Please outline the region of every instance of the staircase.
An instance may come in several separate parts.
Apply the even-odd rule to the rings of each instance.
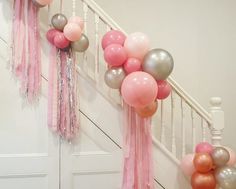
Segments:
[[[77,2],[78,14],[84,17],[85,23],[85,34],[90,38],[90,46],[87,52],[83,54],[78,54],[78,68],[80,104],[80,111],[82,131],[78,138],[78,142],[74,144],[69,144],[63,141],[57,136],[52,135],[46,128],[41,128],[46,125],[46,107],[48,68],[48,47],[44,35],[48,27],[48,21],[54,13],[59,12],[59,2],[55,1],[49,9],[42,9],[41,14],[42,22],[41,22],[43,46],[42,52],[44,61],[43,66],[43,98],[38,109],[30,111],[35,111],[32,116],[36,115],[45,118],[40,124],[40,126],[43,137],[47,142],[44,147],[39,147],[41,144],[35,144],[39,150],[37,153],[28,149],[19,152],[12,146],[12,152],[0,151],[0,167],[4,167],[0,172],[0,185],[7,189],[12,189],[17,186],[21,186],[27,189],[33,186],[42,189],[66,189],[78,188],[89,189],[94,188],[103,189],[120,188],[121,179],[122,157],[122,105],[120,96],[117,90],[110,89],[105,84],[103,78],[106,69],[106,64],[103,59],[103,54],[100,42],[103,35],[108,31],[112,29],[117,29],[123,31],[121,27],[92,0],[81,0]],[[173,78],[169,78],[169,82],[172,86],[173,90],[170,96],[167,100],[159,102],[159,108],[157,113],[153,118],[152,122],[153,130],[153,139],[155,182],[156,189],[186,189],[191,188],[188,181],[181,172],[178,167],[180,159],[187,153],[192,153],[196,144],[202,141],[211,141],[215,145],[219,145],[221,140],[221,132],[224,126],[224,115],[221,109],[221,99],[216,97],[211,99],[211,108],[210,113],[204,109],[186,92],[175,82]],[[0,32],[0,44],[1,70],[5,69],[2,63],[8,61],[9,36],[10,30]],[[0,15],[0,20],[4,27],[9,29],[11,14],[11,2],[0,2],[1,14],[9,13],[6,15]],[[72,6],[69,2],[62,6],[65,14],[69,16],[71,15],[70,9]],[[16,113],[22,110],[18,102],[9,102],[13,109],[16,103]],[[6,87],[10,86],[15,89],[14,83],[11,79]],[[5,70],[1,80],[5,80],[4,76],[9,78],[7,70]],[[14,123],[4,119],[6,124],[13,125]],[[14,90],[14,95],[12,97],[17,99],[17,90]],[[38,131],[39,124],[36,125],[34,132]],[[24,179],[24,183],[30,183],[26,185],[18,181]],[[22,115],[27,117],[27,112],[26,110]],[[18,161],[22,162],[22,167],[18,165]],[[14,163],[14,168],[8,169]],[[34,165],[41,164],[41,168]],[[36,119],[31,119],[33,124]],[[21,146],[17,148],[23,148],[23,142]],[[10,136],[6,141],[11,140]],[[22,168],[24,164],[26,168]]]

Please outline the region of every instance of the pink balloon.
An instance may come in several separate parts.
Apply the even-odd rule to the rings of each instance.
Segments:
[[[106,62],[107,62],[109,66],[120,66],[126,61],[127,57],[127,55],[123,47],[124,46],[122,46],[118,44],[114,44],[110,45],[105,49],[104,54],[104,58]]]
[[[236,155],[235,151],[228,147],[225,147],[228,151],[230,155],[230,159],[227,164],[227,165],[231,166],[235,166],[236,164]]]
[[[63,49],[69,46],[70,42],[64,35],[61,31],[60,33],[57,33],[54,38],[54,45],[58,48]]]
[[[118,44],[123,46],[125,41],[126,37],[121,31],[116,30],[113,30],[109,31],[103,36],[102,41],[102,48],[104,49],[110,45],[113,44]]]
[[[79,25],[82,31],[84,28],[84,22],[82,18],[78,16],[73,16],[69,18],[68,23],[75,23]]]
[[[135,108],[144,107],[152,103],[155,99],[158,91],[157,84],[154,78],[149,74],[145,72],[139,71],[138,72],[134,72],[128,75],[123,81],[121,88],[121,93],[124,100],[127,104]]]
[[[35,1],[41,5],[48,5],[54,0],[37,0]]]
[[[124,64],[124,70],[125,70],[127,74],[137,71],[140,71],[141,69],[141,61],[135,58],[128,58],[126,62]]]
[[[196,146],[195,151],[197,153],[206,153],[211,154],[212,153],[214,149],[212,145],[207,142],[202,142],[200,143]]]
[[[160,100],[167,98],[170,94],[172,90],[172,88],[170,84],[166,81],[164,80],[159,80],[161,81],[157,81],[158,89],[157,99],[162,99]]]
[[[46,33],[46,37],[48,41],[52,44],[54,44],[54,38],[56,34],[61,33],[61,32],[55,29],[51,29],[47,31],[49,32]]]
[[[64,34],[67,39],[71,41],[75,41],[79,40],[82,34],[82,31],[79,25],[75,23],[68,23],[64,28]]]
[[[189,154],[185,156],[184,156],[181,161],[180,166],[180,167],[183,172],[185,176],[193,176],[191,175],[195,172],[195,168],[193,162],[193,161],[195,154]]]
[[[125,41],[124,46],[129,57],[137,58],[138,59],[143,60],[144,57],[149,50],[150,46],[149,40],[147,36],[145,34],[138,32],[131,34],[127,37]]]

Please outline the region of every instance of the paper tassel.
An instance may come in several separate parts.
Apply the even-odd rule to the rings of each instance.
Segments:
[[[138,116],[133,108],[124,103],[124,161],[123,180],[123,184],[122,189],[154,189],[153,163],[152,148],[151,124],[151,118],[142,118]]]
[[[14,14],[13,18],[12,39],[12,59],[11,64],[12,70],[14,74],[19,79],[20,83],[20,90],[23,95],[31,102],[38,96],[40,92],[41,80],[41,61],[40,48],[39,37],[38,10],[33,4],[31,0],[14,0]]]

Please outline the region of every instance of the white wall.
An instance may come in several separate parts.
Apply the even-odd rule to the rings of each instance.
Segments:
[[[175,67],[173,75],[177,82],[181,84],[184,88],[190,94],[207,109],[209,108],[209,98],[213,96],[219,96],[223,98],[223,109],[225,110],[226,126],[224,133],[224,144],[231,146],[236,150],[235,134],[236,130],[236,112],[234,108],[236,107],[236,84],[233,83],[236,79],[236,29],[236,12],[235,10],[236,4],[235,0],[160,0],[95,0],[100,5],[128,32],[141,31],[149,35],[152,42],[152,47],[160,47],[166,49],[171,52],[175,60]]]

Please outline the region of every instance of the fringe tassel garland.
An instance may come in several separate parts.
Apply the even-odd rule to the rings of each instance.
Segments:
[[[138,116],[133,108],[124,103],[124,122],[125,120],[124,129],[124,161],[123,180],[123,184],[122,189],[154,189],[153,163],[152,148],[151,124],[151,118],[142,118]]]
[[[54,45],[51,46],[49,75],[48,108],[48,125],[52,130],[57,132],[64,138],[71,141],[76,134],[79,128],[77,111],[78,113],[77,86],[77,80],[75,64],[76,64],[74,52],[70,51],[65,51],[57,49]]]
[[[20,90],[23,96],[27,98],[30,103],[38,96],[40,92],[41,80],[41,57],[40,52],[39,33],[38,12],[38,8],[34,6],[31,0],[14,0],[14,14],[13,18],[12,39],[12,56],[11,67],[14,74],[19,79],[20,83]]]

